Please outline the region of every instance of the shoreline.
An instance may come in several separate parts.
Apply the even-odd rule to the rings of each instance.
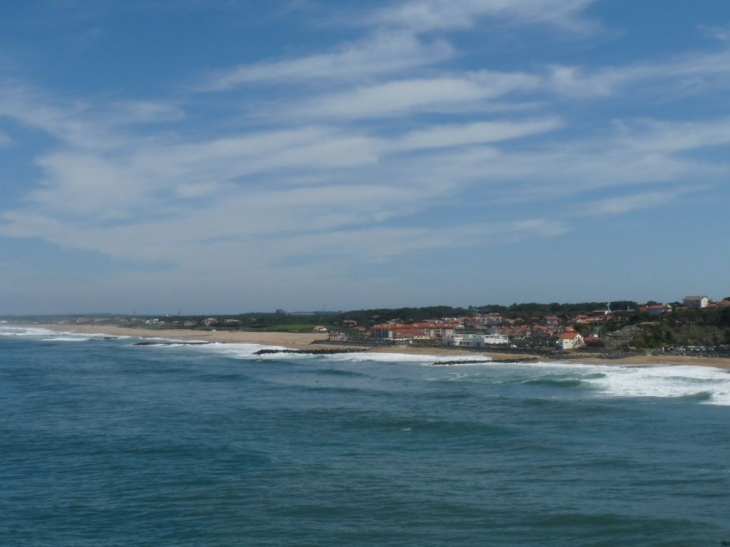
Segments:
[[[321,334],[309,333],[254,332],[242,331],[201,331],[189,329],[142,329],[104,325],[46,324],[16,324],[23,327],[39,328],[60,332],[117,336],[125,336],[137,338],[154,338],[238,344],[254,344],[292,350],[316,350],[333,349],[332,345],[317,343],[324,341]],[[679,356],[659,356],[641,355],[633,357],[618,359],[602,359],[589,357],[576,359],[557,359],[537,358],[541,362],[549,363],[601,365],[610,366],[702,366],[730,370],[730,358],[718,358]],[[337,347],[345,351],[360,350],[366,353],[388,353],[406,355],[415,355],[450,356],[456,358],[485,356],[498,361],[507,361],[534,358],[532,354],[507,354],[489,351],[481,353],[465,350],[446,348],[395,346],[372,348],[355,345]]]

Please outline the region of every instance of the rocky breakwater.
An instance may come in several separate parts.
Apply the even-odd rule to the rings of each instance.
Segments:
[[[432,366],[449,366],[470,364],[510,364],[533,363],[539,362],[539,358],[518,358],[516,359],[496,359],[474,360],[461,360],[439,361],[432,363]]]
[[[347,354],[345,353],[359,353],[363,352],[363,349],[344,348],[340,349],[332,349],[326,348],[324,349],[264,349],[257,351],[253,354],[259,356],[263,355],[284,354],[295,354],[318,355]]]

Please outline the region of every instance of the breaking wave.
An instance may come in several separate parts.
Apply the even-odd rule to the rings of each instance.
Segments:
[[[636,397],[682,398],[693,399],[707,404],[730,405],[730,374],[722,369],[692,366],[656,366],[652,367],[606,367],[604,377],[585,380],[607,395],[618,397]]]
[[[730,406],[730,373],[724,369],[700,366],[683,366],[665,365],[641,367],[550,363],[510,364],[500,367],[490,366],[508,372],[489,374],[485,371],[474,374],[460,374],[458,381],[529,386],[589,391],[591,397],[640,398],[680,398],[706,404]]]
[[[51,330],[42,328],[19,326],[0,326],[0,336],[5,337],[19,337],[35,339],[46,342],[87,342],[93,340],[103,340],[122,339],[127,337],[114,335],[89,333],[79,333]]]
[[[544,363],[489,363],[487,356],[476,355],[458,358],[464,362],[448,367],[438,367],[439,370],[450,369],[458,376],[439,377],[443,380],[495,384],[524,385],[528,387],[579,390],[591,397],[662,398],[680,398],[706,404],[730,406],[730,373],[723,369],[698,366],[628,366]],[[282,347],[256,344],[210,343],[202,341],[155,338],[146,340],[142,345],[154,348],[184,348],[188,351],[209,352],[235,359],[254,361],[314,361],[318,363],[346,364],[368,363],[433,365],[445,360],[445,356],[389,353],[348,353],[324,355],[318,354],[278,353],[255,355],[260,350],[286,350]],[[112,339],[129,339],[129,337],[54,331],[41,328],[0,324],[0,337],[20,337],[49,342],[83,342]]]

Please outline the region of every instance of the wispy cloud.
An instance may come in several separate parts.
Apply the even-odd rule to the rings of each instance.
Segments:
[[[450,248],[471,248],[486,241],[492,246],[514,243],[533,238],[549,238],[565,234],[570,230],[569,226],[561,221],[542,219],[530,219],[513,222],[471,224],[445,229],[376,227],[367,229],[343,230],[319,234],[296,235],[287,240],[288,255],[327,256],[336,260],[343,256],[360,261],[375,261],[380,262],[399,256],[420,251]]]
[[[184,112],[174,101],[168,102],[128,100],[104,102],[80,101],[71,102],[54,99],[33,87],[14,80],[0,80],[0,117],[11,119],[28,128],[45,133],[66,144],[79,149],[110,150],[122,146],[130,137],[124,133],[123,128],[138,130],[140,125],[179,121],[184,117]],[[139,138],[135,132],[134,139]]]
[[[724,42],[730,42],[730,26],[719,26],[703,25],[699,25],[698,28],[702,33],[711,38]]]
[[[605,98],[637,87],[652,84],[666,84],[654,90],[656,94],[672,97],[683,96],[688,92],[701,91],[719,86],[726,87],[730,84],[730,50],[724,49],[718,52],[697,52],[674,57],[661,62],[642,62],[621,66],[594,68],[583,68],[571,66],[555,66],[551,68],[549,78],[550,86],[558,92],[571,97],[589,98],[594,97]],[[672,82],[671,87],[667,87],[666,82]]]
[[[509,140],[539,134],[556,130],[564,126],[563,120],[555,118],[539,120],[531,120],[520,122],[479,122],[461,125],[444,125],[418,130],[405,135],[394,144],[393,149],[401,151],[422,150],[464,146],[490,143]]]
[[[616,123],[619,142],[624,146],[631,149],[659,153],[674,153],[699,149],[730,145],[730,117],[724,117],[719,119],[699,122],[671,122],[652,120]]]
[[[592,25],[581,17],[583,12],[594,0],[462,0],[458,2],[447,0],[414,0],[403,3],[398,3],[375,14],[372,23],[409,28],[418,31],[426,31],[440,29],[469,28],[480,18],[493,17],[524,23],[532,23],[545,24],[573,30],[584,30]]]
[[[715,42],[714,50],[607,66],[594,63],[518,62],[486,54],[473,63],[470,40],[459,40],[458,33],[484,28],[483,21],[509,25],[511,33],[523,25],[544,25],[568,33],[580,33],[592,24],[585,19],[590,0],[462,0],[412,0],[362,8],[369,16],[347,29],[363,36],[317,45],[316,52],[236,66],[214,73],[196,66],[200,86],[169,91],[170,99],[113,95],[70,98],[31,87],[21,79],[0,81],[0,117],[12,121],[0,135],[0,146],[10,146],[18,128],[41,136],[32,152],[34,174],[16,187],[20,198],[0,202],[0,237],[38,239],[62,249],[96,253],[120,262],[153,266],[162,263],[192,287],[236,270],[261,283],[332,275],[347,278],[361,266],[444,249],[472,249],[564,236],[591,216],[611,217],[666,207],[691,194],[709,194],[724,186],[730,173],[730,119],[724,115],[651,109],[656,99],[681,101],[686,91],[717,90],[730,83],[730,53]],[[629,115],[620,109],[630,100],[638,104]]]
[[[180,121],[185,115],[182,109],[178,106],[172,103],[157,102],[151,101],[120,101],[114,102],[110,105],[107,119],[109,124],[118,126],[140,124],[169,122]]]
[[[366,81],[372,78],[401,73],[408,70],[441,62],[453,56],[454,50],[452,46],[443,40],[425,42],[412,34],[400,32],[396,33],[377,32],[365,40],[340,46],[335,51],[296,58],[240,66],[214,74],[201,86],[202,90],[215,91],[226,90],[248,84],[301,83],[308,84],[323,82],[355,82]]]
[[[419,35],[422,31],[472,26],[478,19],[492,17],[530,23],[544,24],[575,30],[583,30],[593,26],[579,15],[595,0],[523,0],[519,3],[508,0],[464,0],[457,2],[442,0],[416,0],[393,5],[365,18],[375,29],[373,34],[360,41],[342,44],[333,51],[239,66],[219,71],[209,76],[200,89],[206,91],[228,90],[244,85],[289,82],[310,84],[320,82],[362,82],[374,78],[397,74],[417,68],[438,64],[455,56],[456,49],[444,39],[423,40]]]
[[[337,242],[371,240],[369,250],[360,254],[362,260],[383,259],[411,249],[478,245],[487,234],[497,241],[514,242],[530,237],[556,237],[570,228],[564,221],[544,219],[485,225],[466,224],[449,230],[426,228],[403,229],[388,225],[392,221],[438,207],[444,199],[459,196],[478,186],[486,199],[494,202],[560,200],[566,193],[575,197],[600,187],[632,190],[635,184],[680,180],[688,174],[727,175],[729,166],[705,165],[673,154],[686,148],[657,143],[668,134],[717,134],[717,123],[672,126],[668,122],[619,127],[610,139],[546,146],[519,152],[485,146],[558,129],[565,123],[558,119],[491,122],[427,127],[389,138],[347,134],[320,126],[194,142],[127,142],[112,154],[104,150],[56,151],[37,160],[45,175],[41,186],[28,194],[26,207],[4,212],[0,217],[0,232],[6,236],[40,238],[62,246],[103,253],[125,260],[166,261],[182,265],[191,248],[246,246],[251,237],[267,237],[266,264],[299,254],[298,249],[314,248],[323,258]],[[588,202],[582,210],[587,214],[620,214],[643,207],[661,205],[685,192],[680,186],[673,192],[628,193],[603,202]],[[428,157],[400,156],[400,152],[436,150]],[[404,245],[382,245],[384,234]],[[311,179],[301,186],[302,168],[311,172]],[[713,145],[719,138],[699,138],[700,145]]]
[[[81,105],[66,105],[59,108],[37,91],[27,86],[14,81],[0,81],[0,116],[11,119],[27,127],[44,132],[64,142],[70,143],[80,147],[96,148],[105,146],[114,138],[106,130],[98,125],[89,123],[84,118],[85,107]]]
[[[187,119],[181,109],[162,103],[114,103],[111,108],[48,106],[37,93],[24,94],[17,86],[11,89],[12,107],[5,104],[3,114],[50,134],[63,143],[63,148],[43,154],[36,161],[44,176],[26,195],[26,206],[3,213],[0,232],[7,236],[40,238],[62,245],[109,254],[121,259],[180,262],[186,249],[216,238],[231,238],[239,244],[252,236],[277,237],[269,244],[268,259],[277,261],[290,252],[291,233],[304,226],[310,240],[331,241],[334,233],[344,238],[372,231],[374,241],[397,219],[434,209],[446,198],[458,197],[478,186],[485,199],[497,203],[555,200],[601,188],[631,188],[635,185],[680,180],[690,175],[714,178],[728,174],[728,165],[682,157],[685,151],[730,144],[728,120],[686,123],[647,120],[614,124],[611,134],[575,141],[562,139],[517,151],[499,144],[564,128],[567,121],[556,117],[424,125],[408,131],[383,133],[379,127],[303,125],[281,130],[246,130],[223,137],[196,140],[161,134],[141,140],[126,131],[156,121],[185,124]],[[395,82],[321,102],[323,110],[314,118],[373,118],[484,100],[515,90],[533,89],[540,82],[526,74],[478,73],[459,78]],[[679,193],[628,193],[603,202],[589,202],[585,209],[593,214],[618,214],[651,204],[661,205]],[[568,225],[552,230],[548,220],[544,230],[523,229],[520,237],[561,235]],[[474,225],[465,225],[459,236],[445,238],[443,245],[477,243],[478,239],[466,237]],[[401,233],[422,236],[427,247],[442,230],[421,228]],[[106,144],[95,143],[103,135]]]
[[[584,217],[610,215],[620,215],[642,210],[659,207],[692,193],[708,190],[708,186],[699,188],[689,188],[647,192],[586,202],[575,208],[575,216]]]
[[[407,115],[416,112],[445,112],[462,111],[466,108],[478,110],[482,105],[511,93],[522,92],[533,89],[539,85],[539,79],[526,74],[515,74],[483,71],[456,77],[447,77],[424,79],[397,80],[371,86],[353,88],[340,93],[316,97],[294,105],[290,110],[280,109],[281,115],[292,116],[298,119],[335,120],[353,120]]]

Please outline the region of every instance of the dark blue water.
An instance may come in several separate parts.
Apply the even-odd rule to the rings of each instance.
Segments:
[[[32,336],[0,336],[0,545],[67,546],[129,545],[254,546],[717,546],[730,537],[730,375],[711,369],[619,369],[606,367],[500,365],[444,367],[386,357],[374,362],[363,356],[255,358],[248,346],[133,346],[134,340],[85,339],[36,333]]]

